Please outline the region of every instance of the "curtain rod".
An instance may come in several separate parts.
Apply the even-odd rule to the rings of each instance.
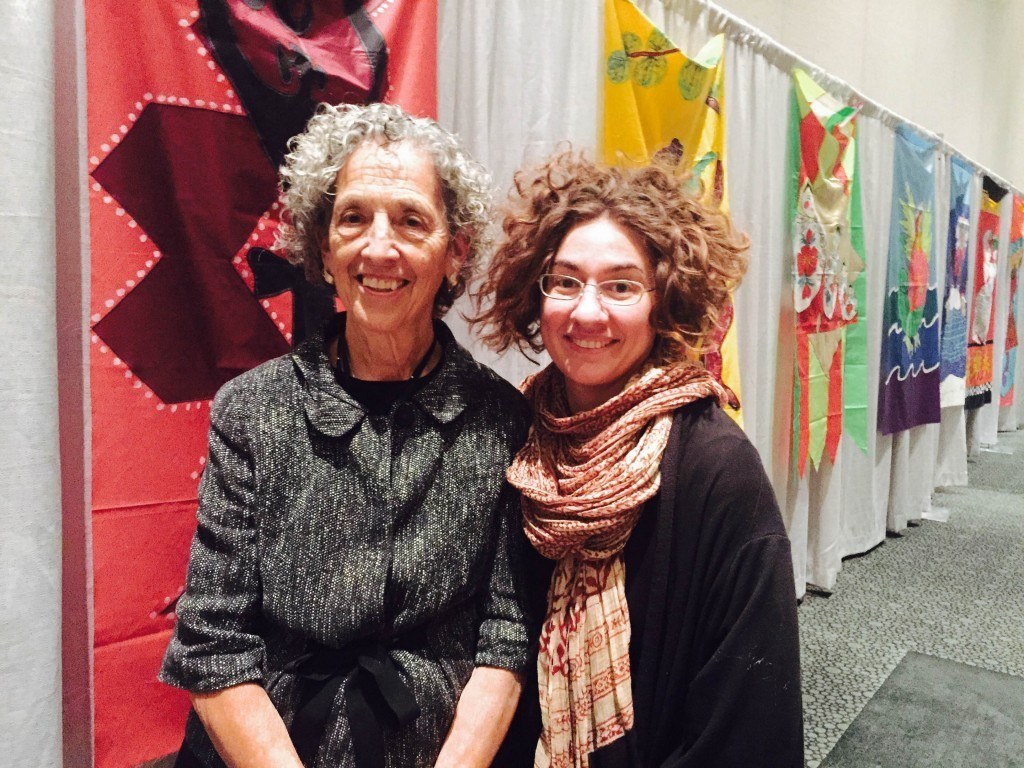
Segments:
[[[970,158],[939,134],[908,119],[863,94],[845,81],[827,72],[817,65],[789,49],[767,34],[710,0],[661,0],[666,10],[682,10],[685,14],[686,6],[698,5],[698,13],[706,15],[708,31],[724,34],[731,39],[746,37],[750,39],[739,42],[756,42],[760,48],[770,50],[779,58],[787,60],[787,67],[777,63],[778,68],[791,71],[795,67],[806,69],[816,80],[825,79],[833,90],[843,91],[848,99],[856,101],[863,111],[866,106],[869,115],[877,118],[894,129],[899,124],[908,126],[924,138],[935,142],[945,154],[957,156],[976,170],[988,176],[1017,195],[1022,194],[1015,186],[998,174]]]

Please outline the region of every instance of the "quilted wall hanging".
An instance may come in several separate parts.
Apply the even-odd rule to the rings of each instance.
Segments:
[[[885,435],[940,421],[939,379],[940,375],[939,318],[936,257],[933,245],[934,223],[934,145],[923,141],[911,131],[901,127],[895,137],[893,193],[890,223],[886,289],[883,314],[878,412],[878,430]]]
[[[796,313],[796,349],[793,428],[794,462],[800,476],[805,475],[808,461],[817,469],[824,454],[834,463],[844,429],[863,451],[867,444],[867,407],[866,324],[860,321],[865,308],[865,257],[857,154],[856,109],[830,95],[802,70],[793,70],[794,86],[790,128],[789,151],[792,166],[788,199],[792,250],[793,297]]]
[[[948,221],[946,259],[946,279],[944,293],[941,342],[940,387],[940,407],[963,406],[966,395],[965,385],[967,350],[967,302],[968,250],[970,230],[970,183],[974,171],[959,158],[953,155],[950,167],[949,217]]]
[[[1015,194],[1013,198],[1010,231],[1010,240],[1008,248],[1009,258],[1009,303],[1001,382],[1000,405],[1004,407],[1012,405],[1014,401],[1015,380],[1019,342],[1020,295],[1019,297],[1021,264],[1024,259],[1024,198]]]
[[[689,58],[629,0],[605,0],[605,66],[602,127],[602,144],[605,161],[620,164],[646,164],[653,160],[666,161],[691,174],[691,183],[707,204],[728,209],[725,150],[725,97],[724,36],[711,39],[695,58]],[[722,308],[718,332],[709,341],[704,363],[737,394],[741,395],[734,305]],[[740,422],[740,413],[730,409],[726,412]]]
[[[197,484],[205,460],[209,402],[219,386],[237,374],[281,353],[333,308],[333,299],[300,280],[298,271],[270,251],[278,220],[276,171],[289,137],[302,128],[318,102],[392,101],[417,114],[436,113],[436,3],[408,0],[381,0],[362,3],[255,2],[251,0],[202,0],[137,3],[85,0],[91,281],[92,539],[94,570],[94,669],[96,766],[122,768],[171,753],[179,745],[188,704],[186,695],[157,682],[156,673],[172,627],[194,525]]]
[[[999,205],[1007,191],[986,175],[983,179],[983,191],[978,220],[977,242],[973,268],[974,272],[973,295],[968,326],[968,341],[965,408],[974,410],[992,401],[994,328],[1000,221]]]

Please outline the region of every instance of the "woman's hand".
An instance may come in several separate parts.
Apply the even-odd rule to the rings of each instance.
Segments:
[[[507,670],[494,667],[476,667],[473,672],[458,702],[452,727],[435,764],[435,768],[485,768],[490,765],[503,740],[516,709],[521,689],[521,681],[519,676]]]
[[[283,721],[264,689],[255,683],[246,683],[210,693],[191,693],[192,704],[220,756],[230,768],[303,768]]]

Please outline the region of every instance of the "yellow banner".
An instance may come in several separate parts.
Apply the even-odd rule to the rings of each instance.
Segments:
[[[674,162],[681,172],[690,171],[691,180],[704,202],[728,210],[725,168],[724,69],[724,38],[721,34],[709,41],[695,58],[686,57],[630,0],[605,0],[605,48],[604,111],[602,125],[603,160],[616,165],[644,165],[656,158]],[[740,380],[734,316],[721,347],[723,382],[740,396]],[[729,410],[730,415],[741,424],[739,413]]]

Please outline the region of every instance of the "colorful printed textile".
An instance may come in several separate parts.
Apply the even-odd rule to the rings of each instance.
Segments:
[[[856,144],[856,109],[843,104],[823,90],[802,69],[793,70],[794,88],[789,152],[794,164],[789,195],[797,340],[794,403],[794,447],[799,475],[805,474],[808,458],[816,469],[824,452],[834,461],[844,427],[861,449],[866,450],[867,431],[866,418],[866,328],[858,320],[865,303],[864,250]]]
[[[940,421],[939,378],[940,361],[937,262],[933,246],[934,222],[934,145],[923,141],[911,131],[901,127],[896,132],[886,294],[883,315],[883,332],[878,400],[878,430],[885,435]]]
[[[604,161],[622,165],[644,165],[656,158],[676,165],[681,172],[690,172],[695,191],[699,188],[706,203],[728,209],[725,160],[724,73],[724,35],[712,38],[695,58],[688,58],[628,0],[605,0],[605,60],[603,134]],[[719,329],[709,342],[704,361],[707,368],[737,394],[741,395],[734,306],[722,308]],[[729,415],[740,423],[740,411],[728,410]]]
[[[170,636],[194,527],[198,479],[205,461],[210,399],[224,381],[290,348],[290,342],[323,311],[333,311],[333,300],[301,280],[299,271],[271,252],[278,217],[276,164],[290,135],[302,126],[320,100],[367,101],[384,96],[419,114],[435,113],[436,2],[376,0],[361,4],[257,3],[245,0],[172,0],[137,3],[85,0],[91,316],[92,542],[94,589],[95,765],[99,768],[123,768],[165,756],[179,746],[189,699],[183,692],[156,683],[156,673]]]
[[[994,327],[997,268],[999,243],[999,204],[1007,191],[985,175],[983,181],[983,192],[978,221],[978,232],[974,264],[973,300],[971,304],[968,331],[968,342],[965,409],[975,409],[992,401]]]
[[[962,406],[966,395],[965,384],[967,353],[967,304],[968,250],[970,226],[970,182],[974,171],[955,155],[951,160],[950,195],[946,261],[946,278],[942,325],[940,377],[940,407]]]
[[[1019,287],[1021,266],[1024,259],[1024,198],[1014,194],[1012,204],[1008,254],[1010,288],[1006,338],[1004,352],[1000,399],[1000,405],[1004,407],[1012,405],[1014,401],[1015,378],[1017,357],[1020,309]]]

